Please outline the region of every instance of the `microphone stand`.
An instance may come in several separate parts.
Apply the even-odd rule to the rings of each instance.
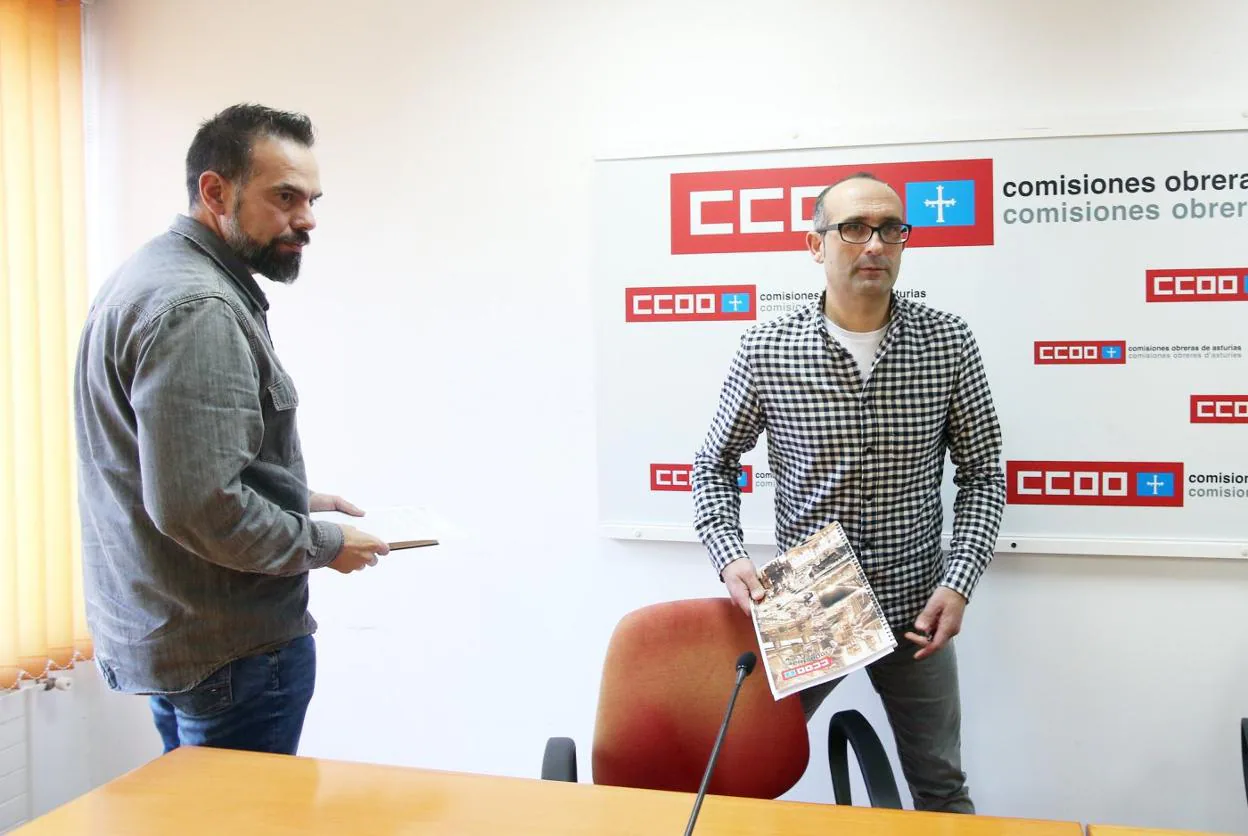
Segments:
[[[722,742],[725,736],[730,717],[743,681],[750,671],[746,665],[738,664],[736,682],[709,761],[703,777],[691,815],[683,836],[690,836],[696,822]]]

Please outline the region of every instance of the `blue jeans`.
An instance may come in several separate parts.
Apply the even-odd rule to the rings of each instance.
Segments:
[[[150,702],[156,726],[161,735],[166,753],[182,745],[245,750],[292,755],[296,753],[307,709],[314,690],[316,667],[315,641],[310,634],[268,652],[239,659],[220,668],[188,692],[151,696]]]

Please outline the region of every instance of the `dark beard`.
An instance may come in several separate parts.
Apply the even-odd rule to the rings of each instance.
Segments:
[[[226,230],[226,242],[234,253],[252,270],[272,280],[287,284],[291,284],[297,279],[301,264],[301,252],[282,252],[279,248],[281,244],[308,244],[311,238],[306,231],[296,231],[292,236],[278,237],[263,245],[243,232],[236,224],[230,224]]]

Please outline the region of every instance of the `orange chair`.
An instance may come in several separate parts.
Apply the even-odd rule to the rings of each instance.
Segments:
[[[631,612],[619,622],[610,641],[603,668],[592,750],[593,781],[598,784],[697,792],[735,683],[737,658],[746,650],[761,655],[751,620],[726,597],[663,602]],[[795,696],[777,702],[772,696],[761,661],[741,687],[707,793],[774,799],[789,790],[803,775],[809,760],[808,732],[799,699]],[[570,738],[550,738],[543,762],[542,778],[575,781],[575,744]]]
[[[593,781],[603,784],[693,792],[699,788],[735,682],[737,659],[747,649],[761,657],[751,621],[727,598],[672,601],[648,606],[624,616],[613,633],[604,664],[595,729],[592,759]],[[775,798],[787,792],[803,775],[809,760],[808,732],[799,698],[795,695],[778,702],[772,697],[761,660],[753,674],[743,682],[708,790],[711,794]],[[872,807],[903,808],[887,754],[869,721],[857,710],[846,709],[833,714],[828,727],[828,758],[836,804],[852,805],[848,754],[853,751]],[[577,781],[576,742],[563,736],[547,740],[541,775],[546,780]]]

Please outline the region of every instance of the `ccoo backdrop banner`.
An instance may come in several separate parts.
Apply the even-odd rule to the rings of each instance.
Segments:
[[[743,330],[818,299],[824,275],[805,250],[814,197],[827,183],[858,170],[870,171],[897,189],[914,230],[902,259],[898,293],[966,318],[980,343],[1003,428],[1008,497],[999,551],[1248,557],[1248,377],[1244,354],[1248,270],[1248,135],[1231,132],[1053,138],[615,160],[598,162],[596,264],[601,525],[610,537],[693,540],[690,467],[716,407],[720,387]],[[764,435],[741,469],[742,516],[747,542],[772,543],[774,482],[770,476]],[[945,531],[951,530],[952,465],[947,468]]]

